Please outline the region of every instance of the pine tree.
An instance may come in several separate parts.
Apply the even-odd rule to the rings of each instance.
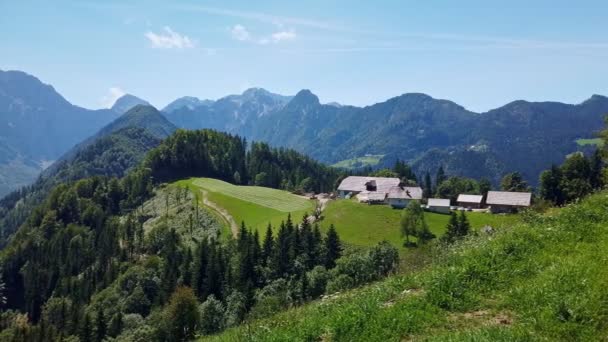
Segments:
[[[461,211],[459,216],[458,223],[458,237],[462,238],[468,235],[470,230],[470,224],[468,220],[464,211]]]
[[[439,188],[440,185],[447,179],[443,166],[440,166],[437,172],[436,177],[435,184],[435,188]]]
[[[450,215],[450,219],[446,227],[446,232],[442,238],[442,240],[448,243],[452,243],[453,242],[457,239],[459,232],[459,223],[457,215],[455,212],[451,212]]]
[[[331,269],[331,268],[335,267],[335,263],[337,259],[341,256],[342,248],[340,240],[338,235],[333,224],[331,224],[326,236],[325,241],[325,257],[324,264],[327,269]]]
[[[424,178],[424,186],[423,197],[426,198],[431,198],[433,193],[435,193],[433,191],[431,177],[429,172],[426,172]]]
[[[270,224],[268,224],[265,237],[264,240],[262,250],[262,264],[267,265],[269,261],[273,254],[273,248],[274,242],[273,237],[272,228]]]
[[[79,338],[80,336],[80,341],[85,342],[91,342],[93,341],[92,334],[92,330],[90,317],[88,313],[86,313],[84,317],[84,320],[81,328]]]
[[[590,158],[590,184],[593,189],[597,189],[603,187],[602,171],[604,166],[603,158],[602,156],[602,152],[600,149],[596,149],[593,154]]]
[[[110,323],[108,329],[108,335],[111,337],[117,337],[121,332],[123,328],[123,315],[121,311],[119,311],[111,318]]]
[[[97,311],[95,324],[96,328],[95,332],[96,340],[98,342],[102,342],[105,337],[107,333],[107,323],[105,318],[104,315],[103,309],[99,306]]]

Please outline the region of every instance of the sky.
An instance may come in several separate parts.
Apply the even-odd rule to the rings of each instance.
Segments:
[[[0,0],[0,70],[23,70],[50,84],[71,103],[88,108],[109,107],[117,97],[127,92],[142,98],[160,108],[180,96],[195,96],[202,99],[215,99],[253,87],[261,87],[276,93],[292,95],[303,89],[310,89],[321,101],[366,106],[409,92],[422,92],[437,98],[449,99],[471,110],[480,112],[495,108],[517,99],[579,103],[594,94],[608,95],[608,1],[466,1],[340,1],[336,0],[286,1],[89,1],[18,1]]]

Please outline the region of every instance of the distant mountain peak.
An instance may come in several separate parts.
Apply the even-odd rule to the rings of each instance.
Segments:
[[[134,107],[138,105],[150,105],[148,102],[133,95],[129,94],[125,94],[116,100],[115,104],[111,108],[113,111],[121,114],[125,113]]]
[[[185,96],[177,99],[173,101],[163,108],[162,111],[166,113],[173,112],[173,111],[181,109],[185,107],[190,110],[193,110],[198,107],[203,106],[207,106],[211,105],[216,101],[205,99],[207,100],[200,100],[199,98],[191,96]]]
[[[291,106],[296,105],[319,105],[320,103],[319,98],[309,90],[307,89],[303,89],[298,92],[289,103]]]

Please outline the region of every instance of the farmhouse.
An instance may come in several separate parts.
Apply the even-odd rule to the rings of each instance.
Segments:
[[[482,195],[481,195],[459,194],[457,201],[458,205],[465,208],[472,208],[476,209],[481,208],[483,197]]]
[[[493,213],[505,213],[516,212],[520,208],[529,207],[531,203],[531,192],[516,192],[494,191],[489,191],[487,195],[486,204],[490,205],[490,211]]]
[[[441,213],[449,213],[450,211],[450,200],[448,199],[444,199],[430,198],[429,200],[428,198],[427,209],[430,211]]]
[[[422,199],[422,189],[419,187],[410,187],[394,186],[390,188],[386,199],[389,205],[390,205],[394,208],[403,208],[407,207],[411,200],[418,200]]]
[[[349,176],[341,182],[337,190],[340,198],[344,198],[362,193],[372,193],[377,192],[386,195],[389,191],[391,187],[400,185],[400,180],[397,178],[373,177]]]

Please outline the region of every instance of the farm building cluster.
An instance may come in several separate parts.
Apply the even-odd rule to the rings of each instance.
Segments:
[[[340,198],[349,198],[356,197],[359,202],[371,204],[386,204],[396,208],[405,208],[413,200],[423,201],[423,190],[417,186],[405,186],[398,178],[376,177],[350,176],[343,179],[337,190]],[[453,206],[450,199],[432,198],[426,199],[426,210],[437,212],[448,213],[453,209],[460,208],[470,210],[488,210],[494,213],[504,213],[513,212],[531,205],[532,194],[528,192],[489,191],[484,202],[484,196],[473,194],[460,194],[457,199],[457,206]]]

